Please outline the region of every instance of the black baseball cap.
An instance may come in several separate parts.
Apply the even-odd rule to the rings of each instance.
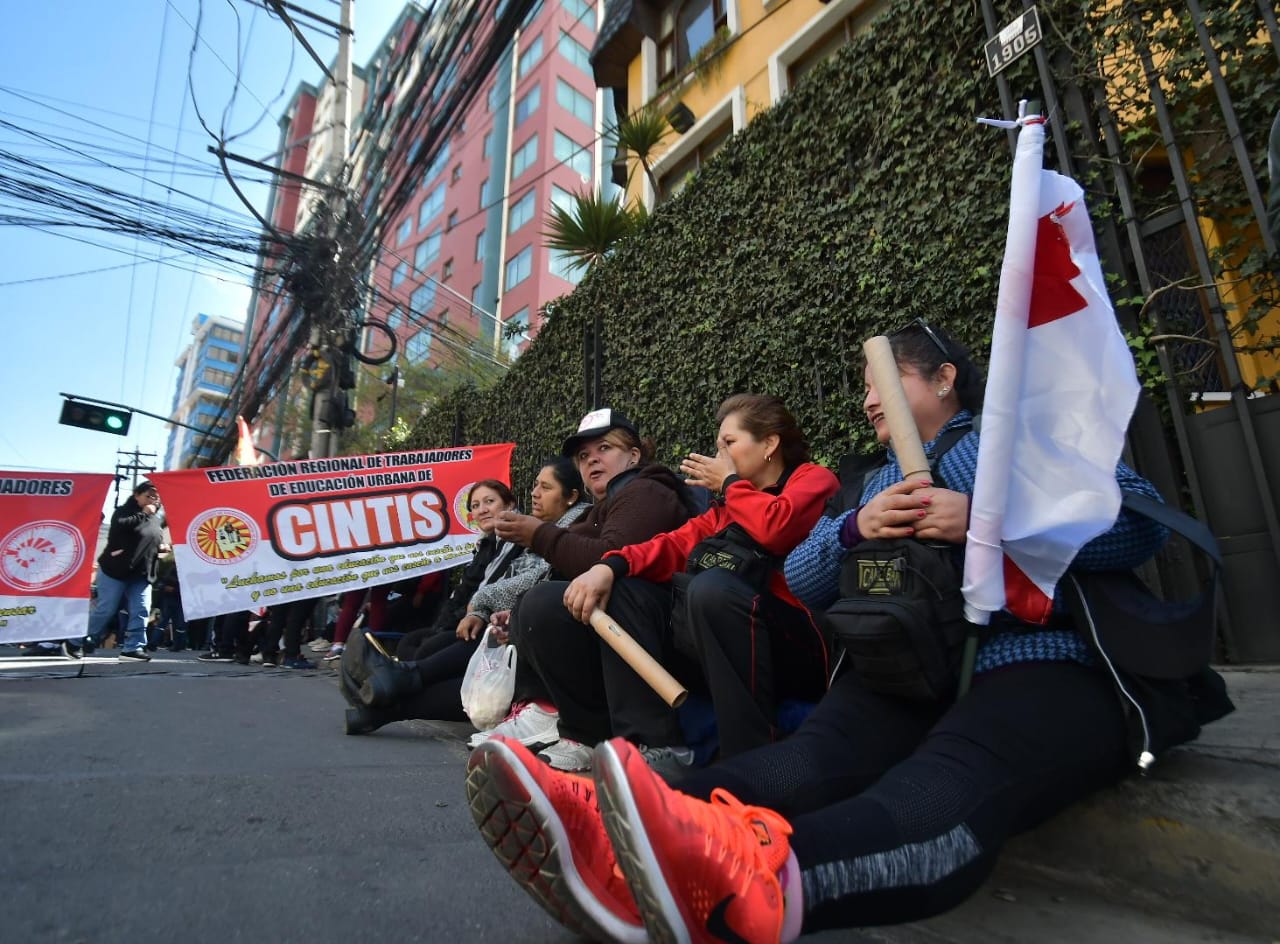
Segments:
[[[579,423],[577,431],[565,440],[562,449],[562,455],[572,458],[581,444],[586,441],[602,436],[614,429],[624,429],[639,439],[639,427],[619,411],[607,407],[591,411],[585,415]]]

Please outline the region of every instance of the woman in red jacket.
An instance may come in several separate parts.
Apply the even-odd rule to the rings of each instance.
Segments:
[[[819,626],[788,588],[780,566],[787,553],[807,536],[839,485],[834,473],[809,461],[809,447],[795,419],[777,397],[739,393],[723,402],[718,411],[719,430],[716,456],[692,454],[680,466],[691,484],[703,486],[721,496],[708,511],[677,529],[609,553],[568,586],[564,603],[576,618],[586,621],[596,605],[607,609],[610,597],[631,580],[675,584],[674,641],[677,649],[698,660],[712,697],[719,731],[722,758],[773,741],[777,701],[785,697],[816,701],[826,689],[827,649]],[[691,761],[691,753],[677,751],[656,759],[656,769]]]

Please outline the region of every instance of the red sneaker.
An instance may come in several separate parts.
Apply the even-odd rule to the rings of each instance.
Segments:
[[[467,766],[466,789],[469,807],[484,839],[515,880],[557,921],[574,931],[594,940],[641,944],[647,940],[638,909],[617,865],[595,801],[595,788],[589,777],[558,771],[545,764],[518,741],[498,735],[484,742],[471,753]]]
[[[778,874],[788,861],[790,826],[782,816],[765,808],[745,806],[726,791],[716,789],[709,804],[672,789],[649,766],[640,752],[625,739],[615,738],[596,747],[593,770],[601,813],[620,866],[628,881],[651,939],[666,944],[701,942],[733,942],[737,944],[778,944],[783,927],[784,897]]]

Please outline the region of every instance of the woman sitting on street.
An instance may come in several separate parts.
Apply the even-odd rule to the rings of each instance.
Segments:
[[[507,485],[494,479],[485,479],[472,486],[467,499],[467,508],[474,524],[481,532],[474,557],[465,567],[457,586],[441,607],[441,612],[433,626],[411,632],[400,640],[398,651],[415,659],[435,654],[444,643],[453,642],[458,625],[466,616],[466,608],[474,594],[482,587],[503,577],[524,552],[524,548],[501,539],[493,533],[498,514],[516,506],[515,496]],[[362,693],[371,671],[389,661],[380,655],[374,647],[365,645],[365,633],[357,633],[350,640],[341,656],[340,689],[354,710],[347,714],[347,733],[362,734],[399,718],[392,717],[393,711],[375,716],[362,714],[360,709],[372,707],[375,703],[385,707],[390,698],[383,700],[375,683],[369,683],[369,691]],[[407,713],[405,718],[422,716]]]

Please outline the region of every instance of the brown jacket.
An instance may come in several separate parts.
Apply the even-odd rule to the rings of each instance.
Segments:
[[[586,515],[567,528],[561,528],[552,523],[544,523],[533,533],[532,550],[551,564],[554,579],[571,579],[586,571],[608,551],[645,541],[658,534],[678,528],[692,516],[687,486],[671,471],[658,463],[649,463],[632,472],[625,472],[612,481],[605,499],[593,505]]]

